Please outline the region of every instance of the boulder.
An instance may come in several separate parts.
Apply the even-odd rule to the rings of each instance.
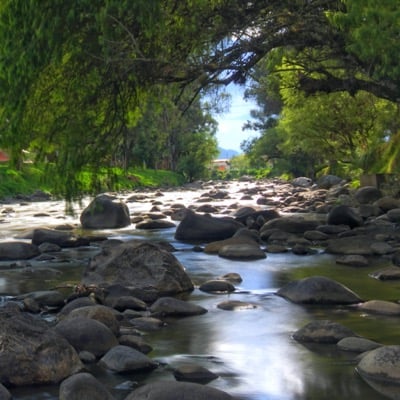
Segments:
[[[176,225],[172,222],[167,220],[159,219],[149,219],[143,221],[136,224],[136,229],[143,229],[147,230],[164,229],[175,228]]]
[[[171,297],[163,297],[158,299],[151,305],[150,310],[153,315],[155,314],[158,316],[187,316],[200,315],[206,313],[207,309],[204,308],[195,304],[191,303]]]
[[[225,258],[233,260],[239,260],[246,261],[262,259],[266,258],[266,253],[255,243],[243,243],[239,244],[235,244],[225,245],[221,247],[218,253],[219,256]]]
[[[227,300],[229,301],[225,301],[218,304],[217,305],[218,308],[223,310],[230,311],[248,310],[257,308],[257,305],[253,303],[246,302],[237,300]]]
[[[224,280],[210,280],[205,282],[199,286],[199,290],[209,293],[230,293],[236,290],[233,284],[228,281]]]
[[[327,245],[325,249],[326,253],[334,254],[349,255],[364,255],[362,256],[374,255],[373,245],[376,245],[377,241],[376,239],[368,235],[359,235],[357,236],[353,236],[330,239],[327,241]]]
[[[320,276],[314,276],[290,282],[277,291],[277,295],[282,297],[295,303],[310,304],[354,304],[362,301],[358,295],[348,288],[340,283],[332,279]]]
[[[390,210],[386,213],[388,220],[396,224],[400,222],[400,208],[395,208]]]
[[[89,240],[84,238],[78,238],[74,236],[71,232],[59,230],[43,228],[37,228],[39,229],[34,229],[32,237],[32,244],[39,246],[45,243],[49,243],[63,247],[73,247],[84,246],[89,244]]]
[[[346,327],[338,323],[327,320],[320,320],[308,323],[293,334],[293,338],[299,342],[304,343],[313,343],[334,344],[338,343],[341,339],[353,336],[357,336],[356,334]]]
[[[192,364],[184,364],[174,369],[173,372],[175,379],[178,381],[195,382],[205,384],[209,382],[218,378],[218,375],[205,368],[204,367]]]
[[[260,216],[266,222],[276,218],[280,217],[280,215],[278,211],[274,209],[258,210],[256,210],[250,207],[241,207],[235,214],[235,219],[240,222],[240,223],[245,224],[248,218],[252,218],[256,221]]]
[[[103,194],[96,197],[83,211],[80,217],[81,224],[84,229],[113,229],[125,227],[131,225],[129,210],[126,204],[120,201],[117,201],[114,197]]]
[[[150,332],[157,331],[166,325],[162,320],[154,317],[137,317],[130,320],[129,321],[132,327],[133,327],[138,330],[146,332]]]
[[[382,345],[374,341],[365,338],[357,337],[346,337],[337,342],[338,348],[343,351],[348,351],[361,353],[375,349],[382,346]]]
[[[104,385],[92,375],[86,372],[82,372],[74,375],[64,380],[61,384],[59,390],[59,400],[81,400],[85,399],[96,400],[114,400],[114,398]]]
[[[56,290],[45,290],[43,291],[37,291],[28,293],[17,297],[17,299],[25,300],[26,299],[31,299],[35,301],[40,307],[51,307],[60,308],[64,306],[65,302],[65,296],[60,292]]]
[[[15,386],[45,384],[56,383],[81,370],[83,366],[74,348],[60,335],[50,328],[47,323],[21,311],[10,303],[0,309],[0,340],[1,344],[0,361],[0,382],[6,386],[11,385]]]
[[[327,217],[327,224],[336,225],[348,225],[351,229],[362,225],[362,219],[360,215],[356,213],[354,209],[346,205],[340,205],[332,208]]]
[[[115,336],[118,336],[120,327],[119,323],[116,317],[116,312],[111,308],[99,304],[86,306],[74,309],[67,315],[66,319],[77,318],[88,318],[93,319],[100,322],[106,326],[112,331]]]
[[[373,203],[382,197],[382,192],[377,188],[373,186],[365,186],[360,188],[355,192],[354,196],[357,201],[361,204],[371,204]]]
[[[186,399],[195,400],[233,400],[232,396],[225,392],[208,386],[204,386],[198,383],[186,382],[164,381],[159,381],[161,382],[150,383],[136,389],[127,396],[124,400],[188,400]]]
[[[4,385],[0,384],[0,399],[3,400],[12,400],[12,396],[11,394]]]
[[[294,178],[291,182],[293,186],[297,187],[301,187],[306,188],[311,187],[313,183],[312,179],[305,177],[296,177],[298,178]]]
[[[322,189],[331,189],[332,187],[337,185],[343,182],[343,179],[337,176],[333,175],[324,175],[319,178],[317,182],[318,187]]]
[[[384,268],[380,270],[374,272],[369,275],[372,277],[381,280],[396,280],[400,279],[400,268],[396,266],[389,266],[391,267]]]
[[[175,237],[178,240],[192,242],[208,242],[226,239],[233,236],[238,229],[243,228],[243,224],[230,218],[218,218],[206,215],[199,215],[190,210],[187,210],[184,218],[180,223],[176,230]]]
[[[377,206],[384,212],[388,212],[390,210],[400,208],[400,199],[389,196],[386,196],[382,197],[373,203]]]
[[[24,260],[34,258],[40,254],[38,247],[35,245],[24,242],[15,241],[13,242],[4,242],[0,243],[0,261],[19,260]]]
[[[154,300],[158,297],[186,292],[193,290],[193,286],[192,282],[181,264],[174,255],[156,245],[149,242],[135,241],[131,241],[107,249],[97,255],[91,260],[83,274],[82,282],[85,284],[94,284],[113,285],[118,284],[137,289],[140,293],[129,293],[146,301],[151,298]]]
[[[100,359],[99,364],[104,366],[109,369],[115,372],[122,373],[131,372],[148,371],[157,368],[158,364],[141,352],[130,347],[122,345],[118,345],[109,350],[104,356]]]
[[[267,232],[272,229],[277,229],[288,233],[299,234],[304,234],[304,232],[316,229],[320,222],[302,217],[294,216],[290,216],[286,217],[281,217],[275,218],[265,223],[262,227],[260,231],[260,236],[263,240],[264,232]]]
[[[133,348],[141,352],[142,353],[146,354],[152,351],[153,349],[151,345],[149,344],[140,336],[132,334],[125,334],[127,335],[122,335],[118,338],[119,342],[119,344]]]
[[[118,345],[118,341],[110,329],[102,323],[93,319],[81,317],[76,317],[63,320],[56,325],[55,330],[58,334],[64,337],[78,352],[83,351],[88,351],[92,353],[96,356],[101,356],[103,355],[114,346]]]
[[[363,311],[366,312],[384,315],[400,316],[400,304],[388,301],[378,300],[370,300],[359,305],[358,308]]]
[[[352,266],[357,267],[366,267],[370,264],[369,263],[367,258],[361,255],[345,255],[347,256],[340,257],[336,259],[336,263],[339,264]]]
[[[371,380],[377,380],[383,382],[400,384],[400,345],[391,345],[389,346],[382,346],[367,353],[358,364],[356,369],[359,374],[368,381]]]

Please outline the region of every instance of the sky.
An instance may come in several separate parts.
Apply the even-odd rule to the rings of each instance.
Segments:
[[[243,100],[243,93],[245,88],[240,86],[231,84],[227,88],[227,92],[231,94],[231,104],[228,112],[217,116],[215,118],[218,122],[217,138],[219,147],[221,147],[225,149],[234,150],[241,152],[240,145],[246,139],[257,136],[256,132],[248,130],[243,131],[242,128],[246,121],[250,119],[250,110],[255,108],[255,104],[253,102]]]

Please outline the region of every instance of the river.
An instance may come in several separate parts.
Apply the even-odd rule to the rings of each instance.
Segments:
[[[167,325],[158,331],[146,333],[145,340],[154,348],[149,356],[160,362],[160,367],[149,374],[113,374],[93,365],[90,370],[111,389],[116,399],[123,400],[132,388],[145,382],[174,379],[170,369],[188,361],[199,364],[218,374],[219,378],[208,384],[241,399],[254,400],[291,400],[330,399],[375,400],[386,398],[366,384],[355,372],[356,354],[341,352],[332,345],[305,346],[292,339],[292,333],[314,319],[328,319],[339,322],[363,336],[385,344],[397,344],[400,333],[399,318],[364,314],[353,307],[324,307],[295,305],[275,295],[277,289],[291,280],[313,275],[324,275],[335,279],[348,286],[364,299],[398,300],[400,283],[395,281],[381,282],[369,277],[368,274],[390,263],[381,259],[372,260],[368,268],[355,268],[337,265],[333,256],[324,254],[322,250],[313,255],[301,256],[290,253],[270,254],[263,260],[245,262],[228,260],[192,250],[193,245],[177,242],[174,238],[174,229],[154,231],[139,231],[132,224],[129,228],[95,233],[125,240],[136,238],[151,240],[165,239],[179,249],[174,254],[184,266],[195,284],[232,272],[239,273],[244,280],[236,286],[237,290],[229,295],[218,295],[201,292],[196,288],[186,299],[209,310],[205,315],[167,320]],[[31,291],[47,289],[60,285],[79,282],[82,269],[88,259],[98,251],[96,245],[83,248],[63,250],[57,262],[0,263],[0,293],[4,298]],[[0,220],[0,241],[14,240],[28,229],[41,226],[54,226],[58,224],[71,224],[79,227],[79,212],[90,200],[85,198],[82,205],[76,205],[76,216],[65,216],[64,203],[59,201],[2,205],[3,211]],[[148,212],[157,200],[161,202],[160,209],[167,208],[171,203],[193,204],[203,192],[189,191],[166,191],[161,198],[154,193],[146,193],[147,199],[128,203],[132,215]],[[58,399],[58,386],[15,388],[10,389],[14,400]],[[228,208],[234,203],[254,206],[254,199],[241,201],[243,184],[236,182],[229,187],[230,199],[215,202],[221,209]],[[223,311],[216,306],[227,299],[254,303],[255,308],[236,311]]]

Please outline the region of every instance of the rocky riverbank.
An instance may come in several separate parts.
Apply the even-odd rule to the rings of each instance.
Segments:
[[[387,259],[391,267],[374,272],[376,279],[399,279],[400,251],[400,199],[385,195],[372,186],[353,190],[336,177],[326,177],[316,184],[305,178],[287,182],[276,180],[257,181],[245,180],[235,183],[217,182],[197,183],[183,190],[192,190],[193,195],[190,204],[173,201],[164,192],[113,194],[99,196],[81,210],[78,224],[32,227],[16,238],[0,241],[0,262],[19,268],[43,259],[56,261],[64,249],[94,246],[97,250],[85,267],[81,280],[69,292],[61,289],[20,293],[0,309],[0,338],[3,350],[0,356],[0,380],[5,398],[12,398],[7,388],[24,385],[60,383],[59,399],[113,399],[111,392],[97,377],[87,372],[90,365],[119,374],[132,372],[149,373],[161,366],[150,357],[152,345],[144,341],[141,333],[162,327],[166,319],[200,315],[209,311],[185,300],[195,286],[184,267],[173,254],[177,249],[169,243],[161,241],[131,240],[127,241],[111,239],[104,233],[135,225],[136,229],[149,230],[175,229],[175,240],[193,244],[192,251],[202,252],[233,261],[250,261],[266,258],[272,254],[287,252],[299,257],[311,254],[333,254],[338,264],[356,268],[367,266],[372,256]],[[395,343],[387,347],[369,341],[343,326],[326,321],[318,321],[293,334],[294,339],[303,343],[335,344],[343,350],[360,354],[367,350],[371,352],[360,358],[357,370],[367,381],[377,387],[381,378],[396,385],[400,383],[400,347]],[[366,312],[395,316],[400,315],[399,304],[378,299],[364,299],[349,288],[327,277],[316,276],[291,282],[278,290],[276,294],[296,304],[359,307]],[[216,378],[212,372],[194,364],[174,371],[177,382],[157,382],[133,390],[125,399],[157,399],[184,398],[185,394],[191,393],[191,398],[229,399],[232,395],[203,384]],[[229,275],[201,283],[198,288],[205,293],[234,293],[241,276],[236,272]],[[2,223],[5,228],[23,205],[2,204]],[[219,306],[224,309],[251,309],[255,304],[227,300]],[[44,309],[52,314],[51,323],[40,317]],[[391,397],[387,384],[385,394]]]

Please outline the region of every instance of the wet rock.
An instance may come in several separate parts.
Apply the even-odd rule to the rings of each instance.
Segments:
[[[27,298],[32,299],[41,307],[51,307],[60,308],[64,306],[65,302],[65,296],[60,292],[56,290],[45,290],[43,291],[37,291],[28,293],[17,297],[17,299],[22,299],[22,300]]]
[[[374,204],[378,206],[383,212],[387,212],[390,210],[400,208],[400,199],[395,198],[390,196],[384,196],[376,201]]]
[[[253,237],[242,235],[238,236],[234,236],[230,238],[224,240],[216,241],[209,243],[204,247],[204,252],[208,254],[216,254],[225,246],[232,246],[247,245],[254,246],[259,248],[259,244]]]
[[[192,364],[186,364],[178,367],[174,369],[173,373],[176,380],[178,381],[195,382],[205,384],[214,380],[218,378],[218,375],[205,368],[204,367]]]
[[[206,215],[200,215],[188,210],[184,218],[176,229],[175,237],[177,240],[188,241],[195,241],[208,242],[226,239],[234,235],[237,230],[243,227],[242,224],[232,219],[218,218]]]
[[[52,229],[42,228],[38,228],[33,231],[32,242],[33,244],[38,246],[47,243],[51,243],[57,245],[61,247],[75,247],[87,245],[89,244],[89,240],[84,238],[78,238],[74,236],[71,232]]]
[[[163,297],[158,299],[151,305],[150,310],[153,315],[162,316],[187,316],[200,315],[206,313],[207,309],[204,308],[195,304],[191,303],[171,297]]]
[[[363,311],[371,313],[386,315],[400,315],[400,304],[388,301],[378,300],[369,300],[359,305],[358,308]]]
[[[256,305],[252,303],[234,300],[229,300],[219,303],[217,306],[218,308],[223,310],[230,311],[248,310],[257,308],[257,305]]]
[[[355,255],[362,255],[366,256],[370,255],[374,255],[373,246],[377,243],[376,239],[368,235],[357,235],[359,236],[354,236],[337,238],[328,240],[327,245],[325,249],[326,252],[332,254]]]
[[[347,351],[354,352],[363,353],[367,351],[373,350],[377,348],[382,346],[382,345],[374,341],[365,338],[357,337],[347,337],[340,340],[337,344],[338,348],[343,351]]]
[[[159,382],[147,384],[135,390],[128,395],[125,400],[184,400],[188,399],[193,400],[233,400],[233,397],[227,393],[211,387],[202,385],[197,383],[189,382],[159,381]]]
[[[176,225],[172,222],[167,220],[160,219],[156,220],[150,219],[149,220],[145,220],[136,224],[136,228],[139,229],[164,229],[175,228]]]
[[[66,304],[64,306],[60,311],[58,314],[58,318],[62,318],[69,314],[74,309],[86,306],[90,306],[95,304],[93,299],[85,296],[86,297],[79,297],[72,300]]]
[[[239,273],[231,272],[222,276],[220,279],[228,281],[234,283],[241,283],[243,280]]]
[[[1,343],[0,362],[0,382],[6,386],[10,385],[17,386],[56,383],[79,371],[83,366],[75,350],[63,337],[49,328],[48,324],[26,313],[21,312],[10,304],[0,308],[0,339]]]
[[[373,186],[365,186],[360,188],[355,192],[354,196],[357,201],[361,204],[371,204],[373,203],[382,197],[382,192],[377,188]]]
[[[1,384],[0,385],[0,399],[3,400],[10,400],[12,399],[12,395],[11,394],[7,389],[6,387]]]
[[[145,302],[133,296],[120,296],[122,297],[115,298],[110,302],[108,298],[107,303],[111,304],[109,305],[120,312],[130,309],[131,310],[141,311],[144,311],[148,308]]]
[[[256,210],[251,207],[241,207],[235,214],[235,219],[243,224],[245,224],[249,217],[256,221],[261,217],[263,219],[264,223],[273,219],[280,217],[280,215],[278,211],[274,209],[260,210]]]
[[[113,229],[125,227],[131,225],[129,210],[126,204],[120,201],[117,201],[114,197],[103,194],[96,197],[83,211],[80,217],[81,224],[84,229]]]
[[[356,334],[346,327],[338,323],[326,320],[322,320],[318,321],[314,321],[309,323],[297,331],[293,334],[293,338],[298,341],[302,343],[313,343],[334,344],[338,343],[341,339],[352,336],[357,336]]]
[[[58,246],[60,245],[54,243],[44,242],[38,246],[40,252],[43,253],[47,253],[58,252],[62,250],[61,246]]]
[[[115,400],[114,398],[104,385],[92,375],[86,372],[82,372],[74,375],[64,380],[61,384],[59,390],[59,400],[81,400],[85,399],[96,400]]]
[[[98,357],[103,355],[110,349],[119,344],[115,336],[110,329],[100,322],[89,318],[77,317],[60,321],[55,327],[55,331],[62,336],[78,351],[89,351]]]
[[[245,261],[262,259],[266,258],[265,252],[255,243],[252,244],[244,243],[233,245],[234,244],[226,245],[222,246],[218,252],[218,255],[221,257],[233,260],[240,260]]]
[[[400,346],[396,345],[391,345],[389,346],[382,346],[367,353],[361,360],[357,366],[356,370],[362,377],[368,381],[373,380],[384,381],[387,383],[393,382],[394,383],[399,384],[400,380]]]
[[[400,221],[400,208],[396,208],[390,210],[386,213],[388,220],[394,223],[399,223]]]
[[[391,266],[393,267],[388,267],[372,273],[370,276],[377,279],[382,280],[395,280],[400,279],[400,268],[395,266]]]
[[[323,232],[316,230],[311,230],[313,231],[308,231],[304,232],[304,238],[313,242],[318,241],[324,241],[328,239],[329,239],[330,236],[327,234]]]
[[[334,280],[320,276],[314,276],[290,282],[277,291],[277,295],[282,297],[295,303],[310,304],[351,304],[358,303],[362,301],[358,295],[345,286]]]
[[[312,179],[305,177],[296,177],[298,178],[294,178],[291,182],[293,186],[298,187],[302,187],[306,188],[311,187],[313,182]]]
[[[88,318],[93,319],[100,322],[109,328],[115,336],[118,336],[119,334],[120,325],[116,317],[115,311],[112,309],[103,305],[97,305],[93,304],[93,305],[77,308],[71,311],[67,316],[68,319],[75,318]]]
[[[24,242],[12,241],[14,242],[4,242],[0,243],[0,261],[17,260],[24,260],[34,258],[40,254],[38,247],[35,245]]]
[[[193,290],[193,285],[189,277],[186,273],[183,267],[173,254],[149,242],[131,241],[108,249],[93,258],[84,272],[82,282],[85,284],[104,284],[105,286],[117,284],[137,289],[138,293],[132,292],[130,293],[146,301],[146,298],[155,298],[167,295],[172,295]]]
[[[335,186],[338,185],[343,182],[343,179],[337,176],[333,175],[324,175],[319,178],[317,182],[318,187],[322,189],[330,189]]]
[[[142,353],[147,354],[153,350],[152,346],[145,341],[141,336],[136,335],[132,335],[126,334],[128,335],[122,335],[118,338],[120,345],[122,345],[130,347],[135,349],[141,352]]]
[[[328,214],[327,219],[327,223],[331,225],[348,225],[351,229],[362,225],[363,221],[360,215],[356,213],[354,209],[348,206],[344,205],[338,205],[340,206],[333,207]]]
[[[199,290],[210,293],[229,293],[235,291],[235,287],[229,282],[225,280],[210,280],[205,282],[199,286]]]
[[[132,326],[133,327],[141,331],[148,332],[156,331],[162,328],[167,325],[163,322],[163,321],[157,318],[153,317],[139,317],[132,319],[129,321]]]
[[[349,256],[345,256],[337,258],[336,261],[337,264],[347,265],[357,267],[365,267],[369,265],[368,259],[365,257],[361,255],[347,255]]]
[[[130,372],[147,371],[157,368],[158,364],[154,361],[145,355],[141,352],[130,347],[122,345],[118,345],[109,350],[104,356],[100,359],[99,364],[104,366],[109,369],[115,372],[122,373]]]
[[[263,240],[264,232],[265,232],[271,229],[277,229],[288,233],[299,234],[304,234],[304,232],[311,230],[315,230],[320,223],[319,221],[308,219],[304,217],[294,216],[290,216],[288,217],[283,217],[275,218],[265,223],[262,227],[260,231],[260,236]]]

